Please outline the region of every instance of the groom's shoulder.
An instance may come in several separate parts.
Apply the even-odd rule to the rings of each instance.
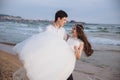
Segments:
[[[66,31],[64,27],[61,27],[61,29],[62,31]]]
[[[52,30],[53,28],[54,27],[50,24],[46,26],[46,30]]]
[[[46,26],[48,27],[46,28],[50,28],[54,26],[50,24]]]

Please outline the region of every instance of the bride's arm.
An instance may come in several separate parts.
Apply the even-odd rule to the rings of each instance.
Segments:
[[[75,46],[74,49],[75,49],[75,53],[76,59],[80,59],[81,57],[84,46],[84,45],[81,41],[79,48]]]

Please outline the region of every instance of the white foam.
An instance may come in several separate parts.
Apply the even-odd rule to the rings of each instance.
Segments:
[[[91,37],[89,38],[90,42],[97,44],[103,44],[112,45],[116,45],[120,46],[120,41],[112,39],[105,38],[95,37]]]

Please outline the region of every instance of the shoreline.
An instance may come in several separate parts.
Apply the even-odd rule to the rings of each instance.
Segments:
[[[119,69],[120,61],[120,46],[103,45],[93,45],[93,47],[95,50],[94,54],[90,57],[87,58],[84,54],[82,54],[82,58],[81,59],[76,61],[76,65],[74,70],[73,73],[74,80],[119,80],[120,78],[120,71],[119,73],[120,67]],[[15,44],[4,43],[0,43],[0,71],[2,71],[2,75],[1,73],[0,75],[3,79],[7,79],[12,80],[11,78],[12,78],[13,73],[17,70],[22,67],[21,61],[19,59],[14,53],[12,50],[12,48]]]

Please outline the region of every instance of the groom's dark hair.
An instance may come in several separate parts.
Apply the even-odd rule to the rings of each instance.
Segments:
[[[55,23],[57,21],[58,17],[61,19],[64,17],[68,17],[67,13],[65,11],[61,10],[60,10],[56,12],[55,17]]]

